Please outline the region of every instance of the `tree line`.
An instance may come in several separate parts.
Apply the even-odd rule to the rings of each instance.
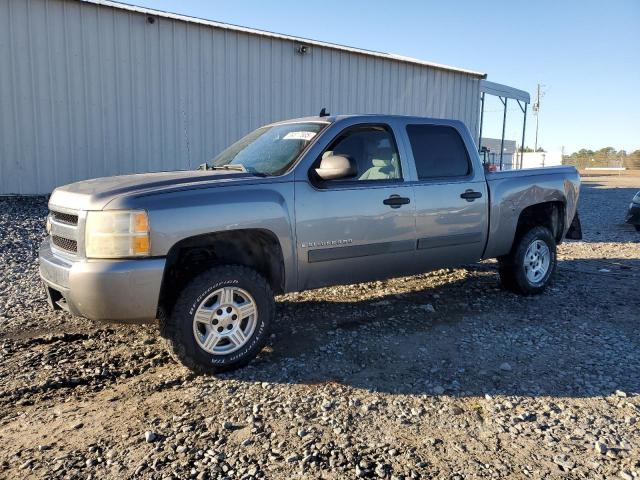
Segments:
[[[597,150],[582,149],[569,155],[563,156],[563,164],[573,165],[578,168],[595,167],[625,167],[628,169],[640,169],[640,149],[629,153],[624,150],[617,150],[612,147],[607,147]]]

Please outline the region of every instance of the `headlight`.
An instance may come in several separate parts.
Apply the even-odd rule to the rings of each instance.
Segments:
[[[85,250],[87,258],[115,258],[149,256],[150,254],[149,225],[147,213],[141,210],[133,211],[90,211],[87,215],[85,229]]]

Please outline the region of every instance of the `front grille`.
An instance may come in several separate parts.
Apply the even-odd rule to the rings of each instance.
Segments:
[[[53,211],[51,211],[52,218],[56,221],[67,224],[72,225],[78,225],[78,215],[71,214]]]
[[[79,245],[81,222],[81,212],[62,207],[59,209],[53,206],[50,209],[49,222],[51,247],[55,249],[59,252],[74,256],[79,255]]]
[[[77,253],[77,241],[54,235],[52,235],[52,241],[54,245],[60,249],[73,253]]]

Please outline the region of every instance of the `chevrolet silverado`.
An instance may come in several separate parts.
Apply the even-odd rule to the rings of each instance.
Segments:
[[[48,236],[40,248],[40,271],[52,307],[95,320],[142,322],[159,320],[159,329],[174,356],[192,370],[205,373],[224,371],[246,364],[263,348],[275,317],[274,294],[403,276],[497,257],[501,282],[505,289],[527,295],[541,293],[552,280],[556,269],[556,246],[566,237],[581,237],[576,211],[580,179],[574,167],[555,167],[514,171],[485,172],[469,129],[460,121],[383,115],[312,116],[275,123],[251,132],[197,170],[139,174],[86,180],[55,189],[49,200]]]

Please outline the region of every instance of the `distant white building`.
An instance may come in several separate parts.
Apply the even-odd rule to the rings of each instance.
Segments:
[[[562,165],[562,154],[559,150],[555,152],[529,152],[524,154],[521,168],[534,168],[550,166],[557,166]]]
[[[489,138],[483,137],[481,140],[481,151],[483,147],[488,151],[480,154],[483,161],[492,165],[496,165],[499,170],[501,162],[500,156],[501,139]],[[502,165],[502,170],[510,170],[518,167],[515,164],[516,141],[505,139],[503,144]]]
[[[520,146],[514,141],[505,139],[503,147],[502,164],[502,170],[507,170],[525,168],[536,168],[548,166],[557,166],[562,165],[562,154],[560,151],[550,152],[526,152],[521,159]],[[500,171],[500,151],[501,139],[487,138],[483,137],[480,145],[488,150],[484,153],[480,152],[481,158],[484,162],[496,166]]]

